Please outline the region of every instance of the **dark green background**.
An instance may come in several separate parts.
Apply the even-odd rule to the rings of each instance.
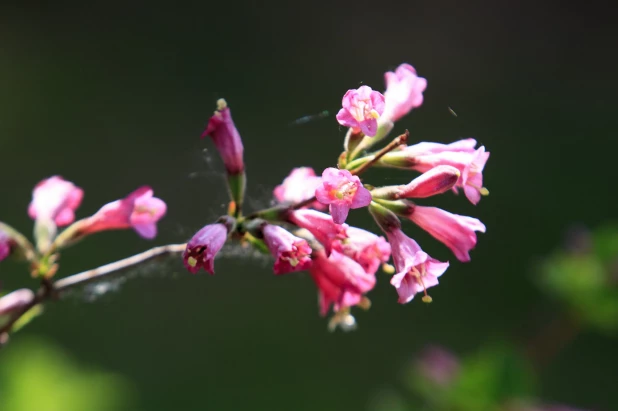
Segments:
[[[5,10],[0,16],[0,219],[29,234],[31,227],[26,211],[33,185],[48,175],[59,174],[84,188],[86,195],[78,216],[85,216],[142,184],[149,184],[170,206],[157,239],[150,244],[131,232],[101,233],[63,254],[61,276],[102,264],[158,244],[181,242],[225,211],[221,166],[209,140],[198,139],[219,98],[226,97],[244,142],[249,182],[248,207],[268,206],[272,189],[294,166],[311,165],[318,170],[334,165],[345,133],[332,118],[290,128],[290,120],[326,109],[336,113],[345,90],[364,84],[383,90],[383,72],[408,61],[429,81],[423,106],[397,124],[396,132],[409,128],[413,140],[448,142],[473,136],[492,153],[484,177],[491,194],[475,207],[460,195],[422,201],[482,219],[487,226],[468,264],[457,263],[448,250],[411,225],[405,227],[434,257],[452,262],[439,287],[430,290],[435,303],[398,305],[396,293],[383,275],[370,295],[374,305],[369,312],[356,315],[361,327],[355,333],[327,333],[325,320],[318,315],[315,287],[306,272],[274,278],[265,259],[227,258],[216,261],[217,276],[190,275],[176,262],[139,271],[131,282],[91,304],[78,297],[47,306],[47,313],[14,338],[7,351],[28,335],[47,335],[81,363],[120,373],[135,383],[140,409],[210,409],[327,410],[364,409],[379,388],[397,382],[404,366],[424,344],[439,343],[465,354],[494,339],[526,340],[549,323],[551,310],[559,308],[532,284],[535,263],[561,242],[566,229],[576,222],[593,227],[616,216],[615,187],[617,91],[615,54],[617,37],[608,14],[589,3],[578,8],[555,4],[504,6],[499,2],[297,3],[275,7],[259,2],[182,6],[171,4],[50,6]],[[586,330],[560,352],[542,374],[542,398],[600,409],[618,409],[616,340]],[[4,262],[0,278],[4,289],[33,283],[21,266]],[[411,174],[382,171],[367,175],[367,182],[378,185],[409,181]],[[376,229],[365,211],[354,211],[349,222]]]

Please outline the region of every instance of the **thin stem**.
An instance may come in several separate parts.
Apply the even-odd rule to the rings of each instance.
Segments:
[[[17,320],[32,308],[37,305],[45,301],[56,297],[60,294],[74,288],[119,272],[164,255],[180,253],[185,250],[187,244],[171,244],[153,248],[143,252],[121,260],[63,278],[53,283],[43,283],[41,287],[37,292],[34,299],[15,313],[0,329],[0,336],[9,332]]]
[[[402,134],[397,137],[386,146],[376,153],[373,158],[362,165],[357,169],[350,173],[354,175],[359,175],[361,174],[371,167],[378,161],[386,154],[401,145],[406,143],[409,136],[409,131],[405,130],[404,134]]]

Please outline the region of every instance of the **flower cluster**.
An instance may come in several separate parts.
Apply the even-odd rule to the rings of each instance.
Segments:
[[[28,214],[35,222],[34,234],[36,246],[32,245],[26,237],[10,226],[0,222],[0,262],[14,252],[29,261],[32,266],[32,276],[48,278],[54,275],[58,267],[57,260],[59,251],[91,234],[102,231],[133,228],[142,238],[153,239],[157,234],[156,222],[166,214],[166,204],[161,200],[153,196],[153,190],[146,186],[141,187],[122,199],[106,204],[92,216],[75,221],[75,211],[80,205],[84,194],[82,189],[58,176],[53,176],[38,183],[33,190],[31,203],[28,208]],[[67,227],[59,233],[58,227]]]
[[[407,146],[408,130],[378,151],[370,150],[393,130],[396,122],[422,104],[427,83],[409,64],[402,64],[393,72],[385,73],[386,89],[383,94],[366,86],[349,90],[344,95],[341,108],[336,117],[340,125],[349,127],[337,168],[327,167],[319,177],[311,167],[297,167],[273,190],[277,206],[244,216],[241,212],[245,181],[242,144],[226,102],[219,99],[218,110],[210,120],[204,134],[212,137],[226,166],[228,177],[242,174],[242,188],[232,180],[229,185],[232,196],[229,215],[201,229],[188,243],[183,256],[184,265],[194,274],[201,268],[214,275],[214,258],[227,241],[239,240],[271,254],[275,260],[273,270],[277,275],[308,270],[317,287],[320,312],[325,316],[332,307],[334,314],[331,325],[352,326],[356,323],[350,313],[351,306],[370,307],[366,294],[374,288],[377,274],[381,267],[389,275],[402,303],[409,303],[417,293],[422,293],[424,302],[431,302],[427,289],[438,284],[438,278],[449,268],[449,263],[438,261],[422,250],[418,243],[403,232],[400,219],[409,220],[447,246],[459,261],[467,262],[477,241],[476,232],[485,232],[485,226],[478,219],[451,213],[435,207],[420,205],[413,202],[450,191],[457,193],[460,189],[474,205],[489,191],[483,186],[482,172],[489,155],[483,146],[477,148],[475,139],[466,139],[447,144],[423,142]],[[372,167],[390,167],[417,171],[422,173],[407,184],[377,187],[364,183],[359,176]],[[351,209],[367,208],[386,237],[345,224]],[[392,258],[394,267],[387,262]]]
[[[411,238],[403,232],[401,219],[410,220],[449,248],[458,260],[466,262],[477,241],[476,232],[485,232],[485,227],[478,219],[451,213],[435,207],[418,205],[414,201],[461,189],[474,205],[489,191],[483,186],[483,170],[489,156],[483,146],[477,148],[475,139],[466,139],[447,144],[423,142],[407,146],[408,130],[378,150],[371,149],[386,138],[401,118],[422,104],[427,83],[409,64],[402,64],[393,72],[385,73],[386,89],[383,94],[366,86],[349,90],[343,95],[342,106],[336,117],[339,124],[348,128],[336,167],[328,167],[318,176],[311,167],[297,167],[274,190],[276,206],[244,215],[243,209],[246,181],[243,144],[226,101],[220,100],[202,135],[211,137],[225,165],[230,201],[227,214],[202,228],[185,244],[159,247],[173,253],[183,248],[182,261],[189,272],[196,273],[202,270],[214,275],[214,260],[227,241],[240,241],[274,257],[273,271],[277,275],[307,271],[317,286],[320,314],[334,313],[329,325],[350,328],[356,324],[349,310],[356,306],[367,310],[371,304],[366,294],[375,287],[379,270],[389,275],[401,303],[408,303],[420,292],[425,303],[432,301],[426,290],[436,285],[450,264],[431,257]],[[75,221],[75,212],[82,202],[84,190],[56,175],[40,182],[34,189],[28,213],[35,222],[35,245],[11,226],[0,222],[0,261],[13,254],[31,263],[31,273],[42,280],[43,289],[35,298],[26,292],[8,295],[0,300],[1,312],[26,310],[42,298],[50,298],[54,285],[49,280],[58,270],[58,256],[62,249],[96,232],[132,228],[143,238],[152,239],[157,235],[157,223],[166,213],[166,204],[154,196],[151,187],[143,186],[123,198],[104,205],[94,215]],[[361,175],[373,167],[389,167],[411,170],[422,173],[407,184],[377,187],[361,181]],[[350,211],[366,207],[385,236],[346,224]],[[114,264],[120,269],[144,260],[135,256]],[[9,327],[20,315],[16,315],[9,323]]]

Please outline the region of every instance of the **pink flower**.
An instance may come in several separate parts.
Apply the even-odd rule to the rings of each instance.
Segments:
[[[460,369],[460,363],[457,357],[450,352],[440,347],[435,346],[431,346],[424,349],[417,362],[417,366],[422,376],[427,380],[439,386],[449,386],[456,378]]]
[[[367,136],[372,137],[376,135],[378,127],[377,119],[384,113],[385,100],[383,95],[367,86],[362,86],[356,90],[352,89],[348,90],[344,96],[342,102],[343,107],[336,116],[338,123],[344,126],[353,128],[356,133],[361,131]]]
[[[11,243],[11,239],[2,231],[0,231],[0,261],[1,261],[7,258],[11,252],[12,245]]]
[[[0,316],[3,316],[9,314],[14,311],[21,309],[25,306],[31,303],[35,297],[33,292],[28,289],[19,289],[0,298]]]
[[[363,187],[358,177],[353,175],[347,170],[340,170],[333,168],[326,168],[322,175],[323,187],[316,188],[315,195],[319,202],[326,205],[330,205],[330,212],[334,222],[339,225],[344,223],[350,210],[367,206],[371,201],[371,193],[367,189]]]
[[[460,152],[446,151],[434,154],[421,155],[413,157],[413,164],[411,168],[423,172],[427,171],[439,165],[450,165],[460,170],[461,175],[454,189],[456,192],[458,187],[463,189],[466,196],[473,204],[478,204],[482,195],[488,195],[487,189],[483,187],[483,177],[482,173],[485,165],[489,157],[490,153],[485,151],[485,147],[481,146],[475,151],[471,153],[467,152]]]
[[[295,236],[280,226],[266,224],[262,231],[265,243],[276,260],[274,266],[274,274],[283,274],[298,271],[307,270],[311,265],[311,254],[312,250],[307,241],[301,238]]]
[[[42,181],[36,185],[33,191],[32,199],[27,212],[32,219],[43,221],[51,220],[58,226],[65,226],[71,224],[75,218],[74,212],[79,206],[83,197],[83,190],[59,176],[53,176]]]
[[[471,153],[475,151],[475,147],[477,143],[475,139],[471,138],[454,141],[453,143],[445,144],[430,142],[421,142],[407,147],[403,150],[410,154],[417,155],[432,154],[436,154],[444,152],[462,152]]]
[[[390,121],[395,122],[407,114],[414,108],[419,107],[423,102],[423,92],[427,86],[427,82],[425,78],[418,77],[415,69],[410,64],[402,64],[393,72],[386,72],[385,75],[386,90],[384,94],[385,101],[384,118]]]
[[[214,274],[214,260],[217,253],[221,250],[227,239],[228,233],[228,229],[225,224],[221,223],[207,225],[197,232],[187,244],[186,250],[183,254],[183,262],[188,271],[194,274],[198,272],[201,267],[213,276]]]
[[[331,251],[334,240],[341,240],[347,238],[346,231],[348,227],[346,224],[340,225],[334,223],[332,218],[327,214],[314,210],[303,209],[291,211],[288,216],[288,220],[299,227],[308,230],[315,238],[319,242],[324,246],[327,253]]]
[[[317,188],[322,185],[322,178],[317,176],[312,168],[308,167],[300,167],[292,170],[288,177],[285,178],[282,184],[277,186],[274,190],[274,195],[277,201],[283,203],[299,203],[313,197]],[[315,200],[310,206],[317,209],[322,209],[327,207]]]
[[[438,277],[442,275],[449,266],[449,262],[441,262],[430,257],[427,253],[423,252],[419,245],[412,239],[407,236],[398,227],[386,232],[386,233],[392,248],[393,261],[397,272],[391,279],[391,283],[397,290],[399,297],[399,303],[404,304],[410,302],[416,293],[422,292],[427,296],[426,289],[438,284]]]
[[[319,290],[320,312],[322,316],[326,315],[331,305],[334,304],[334,310],[338,311],[342,308],[350,307],[357,304],[361,301],[363,295],[374,287],[376,279],[374,275],[366,273],[362,266],[350,258],[337,251],[333,250],[329,257],[322,251],[316,252],[310,269],[310,273],[316,284]]]
[[[157,233],[156,223],[166,214],[166,204],[160,199],[153,196],[153,190],[147,186],[143,186],[131,193],[126,198],[109,203],[103,206],[97,213],[85,220],[84,227],[80,229],[83,234],[89,234],[101,231],[132,228],[141,236],[147,239],[151,239],[155,237]]]
[[[375,274],[380,266],[380,264],[389,260],[391,253],[391,246],[385,239],[365,230],[354,227],[347,227],[347,238],[340,240],[336,240],[333,244],[333,248],[339,252],[351,258],[362,266],[367,273],[371,274]]]
[[[485,232],[486,228],[484,224],[479,220],[475,218],[453,214],[439,208],[433,207],[417,206],[411,208],[408,218],[439,241],[445,244],[455,255],[459,260],[465,262],[470,261],[469,251],[475,247],[477,240],[476,231]]]
[[[223,161],[229,175],[236,175],[244,172],[243,151],[244,150],[241,138],[232,119],[230,110],[227,106],[225,99],[219,99],[217,102],[217,110],[210,119],[206,128],[201,137],[203,138],[207,135],[211,137]]]
[[[442,165],[433,168],[419,176],[406,185],[396,186],[387,186],[378,188],[371,191],[372,196],[376,198],[383,198],[393,200],[404,198],[424,198],[440,194],[452,188],[458,182],[461,173],[455,168],[450,166]]]

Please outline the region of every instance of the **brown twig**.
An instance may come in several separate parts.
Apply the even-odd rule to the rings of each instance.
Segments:
[[[51,284],[43,284],[36,294],[34,299],[28,304],[24,306],[13,314],[9,320],[0,328],[0,336],[11,331],[14,324],[27,312],[35,306],[73,288],[105,277],[133,267],[137,265],[164,255],[180,253],[185,250],[187,244],[171,244],[153,248],[143,252],[121,260],[63,278]]]
[[[406,143],[409,136],[409,131],[405,130],[404,134],[400,135],[393,140],[386,146],[376,153],[373,158],[365,163],[357,169],[350,173],[354,175],[359,175],[371,167],[385,155],[399,146]]]

